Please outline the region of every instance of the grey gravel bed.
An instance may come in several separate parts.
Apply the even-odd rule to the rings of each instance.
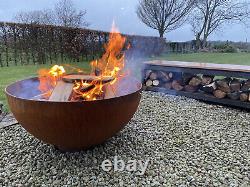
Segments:
[[[81,186],[85,185],[92,186],[193,186],[250,186],[250,112],[202,103],[194,100],[181,97],[168,96],[161,94],[148,92],[143,94],[139,110],[130,123],[122,132],[104,144],[87,151],[76,153],[61,153],[52,147],[42,143],[26,133],[20,126],[16,126],[0,129],[0,186],[32,185],[37,186]],[[137,172],[116,172],[112,170],[108,172],[102,171],[101,164],[105,159],[113,160],[115,155],[127,162],[130,159],[145,160],[150,159],[150,163],[144,176],[139,176]]]

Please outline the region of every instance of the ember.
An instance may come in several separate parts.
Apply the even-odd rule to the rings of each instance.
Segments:
[[[105,53],[101,59],[91,62],[92,72],[88,75],[78,74],[86,71],[76,68],[71,68],[77,70],[77,73],[72,75],[68,75],[63,66],[54,65],[50,70],[43,70],[39,71],[39,80],[40,82],[39,89],[42,93],[42,98],[52,101],[90,101],[108,98],[116,96],[117,89],[116,89],[118,81],[125,77],[124,66],[125,57],[122,52],[125,47],[126,38],[121,35],[113,24],[111,35],[110,33],[109,42],[105,46]]]

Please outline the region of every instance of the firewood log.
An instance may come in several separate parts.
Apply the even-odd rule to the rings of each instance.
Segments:
[[[146,85],[147,87],[151,87],[153,85],[153,81],[149,79],[149,80],[146,81]]]
[[[250,80],[248,80],[244,82],[242,86],[241,91],[248,92],[246,91],[250,91]]]
[[[164,88],[165,88],[169,90],[173,89],[172,88],[172,82],[168,82],[164,84]]]
[[[73,75],[67,75],[62,78],[63,81],[69,83],[73,83],[77,81],[91,82],[95,81],[96,82],[108,83],[113,81],[114,79],[114,77],[108,76],[101,77],[101,78],[97,76],[89,75],[84,75],[77,74]]]
[[[240,96],[240,100],[244,102],[247,102],[249,99],[249,94],[247,93],[241,93]]]
[[[173,79],[182,83],[181,84],[183,83],[182,73],[180,72],[174,72],[173,75]]]
[[[223,92],[228,93],[230,93],[231,90],[230,89],[229,83],[227,79],[221,79],[223,80],[218,80],[216,81],[217,87],[217,88]]]
[[[227,94],[228,98],[232,99],[233,100],[239,100],[240,98],[241,93],[239,92],[231,92],[233,93],[229,93]]]
[[[160,81],[158,80],[154,80],[153,82],[153,86],[157,86],[156,87],[160,85]]]
[[[172,83],[172,88],[177,91],[180,91],[184,89],[184,87],[180,81],[176,80],[175,79]]]
[[[150,76],[153,71],[151,70],[147,70],[145,74],[145,80],[148,80]]]
[[[149,80],[153,80],[152,81],[157,79],[157,73],[155,72],[153,72],[151,73],[149,78],[151,79]]]
[[[204,85],[208,85],[212,83],[214,78],[214,76],[210,75],[203,75],[202,78],[202,83],[201,83],[204,87]]]
[[[195,75],[188,73],[183,73],[182,78],[183,76],[183,83],[186,85],[188,85],[190,81],[194,76],[195,78]]]
[[[106,84],[104,87],[104,99],[108,99],[116,97],[115,88],[114,89],[113,85],[109,84]]]
[[[230,88],[231,92],[239,92],[241,89],[241,81],[237,79],[233,79],[230,83]]]
[[[168,75],[170,78],[171,79],[172,79],[174,75],[173,74],[171,71]]]
[[[199,89],[196,85],[196,87],[190,85],[186,85],[185,87],[185,91],[189,92],[193,92],[192,93],[197,91]]]
[[[208,85],[203,86],[202,85],[201,90],[207,93],[213,93],[217,88],[216,83],[214,82]]]
[[[168,76],[168,73],[167,73],[163,71],[158,71],[157,74],[157,78],[159,78],[160,79],[165,77]]]
[[[159,71],[158,74],[157,78],[161,80],[163,82],[168,82],[172,79],[169,77],[169,73],[161,71]]]
[[[221,90],[215,90],[213,93],[216,98],[222,99],[226,97],[227,95],[227,93],[226,93]]]
[[[59,81],[54,89],[49,99],[49,101],[61,102],[65,102],[69,101],[71,95],[73,90],[74,84],[72,83],[67,83],[63,81]]]
[[[202,81],[200,77],[196,76],[197,77],[194,77],[190,80],[189,85],[195,87],[196,87],[200,86]]]

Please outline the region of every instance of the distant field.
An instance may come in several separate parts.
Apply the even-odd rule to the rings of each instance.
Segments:
[[[7,85],[16,81],[19,80],[34,76],[36,76],[39,69],[48,68],[54,65],[48,64],[46,64],[48,65],[28,65],[20,66],[0,67],[0,102],[3,102],[5,111],[6,110],[8,110],[7,107],[7,103],[5,95],[4,90]],[[89,64],[86,62],[81,62],[83,63],[78,63],[72,64],[70,65],[80,67],[89,70]]]
[[[250,67],[250,53],[192,53],[190,54],[165,54],[159,57],[153,58],[155,59],[159,59],[177,61],[181,61],[200,62],[212,63],[225,64],[232,64],[249,65]]]

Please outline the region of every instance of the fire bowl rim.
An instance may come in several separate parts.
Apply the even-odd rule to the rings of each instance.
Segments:
[[[67,101],[55,101],[43,100],[29,99],[21,97],[17,97],[16,95],[11,94],[8,90],[10,87],[14,85],[19,83],[20,82],[34,79],[38,79],[38,77],[36,76],[27,78],[24,79],[18,80],[12,83],[7,85],[5,88],[5,94],[6,94],[14,98],[26,101],[32,102],[49,103],[95,103],[105,101],[111,100],[119,98],[122,98],[135,93],[139,92],[141,93],[143,89],[143,86],[141,82],[135,78],[134,77],[132,78],[138,86],[138,88],[131,92],[127,94],[110,98],[106,99],[102,99],[89,101],[73,101],[75,102]]]

